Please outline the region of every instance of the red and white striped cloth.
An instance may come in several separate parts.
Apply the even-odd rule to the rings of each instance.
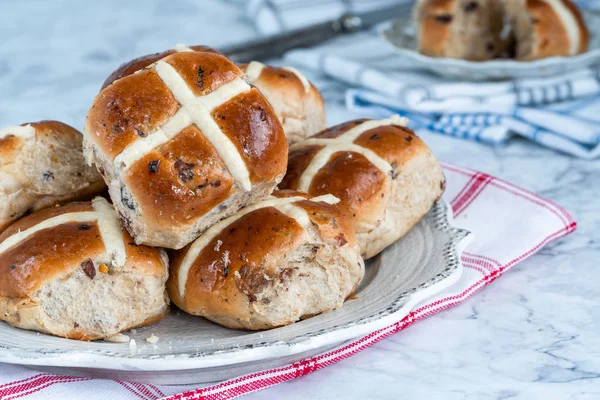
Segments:
[[[408,316],[388,327],[374,332],[351,343],[336,349],[277,369],[262,371],[201,388],[164,386],[66,376],[60,376],[36,372],[19,366],[0,364],[0,400],[61,398],[112,399],[176,400],[225,399],[234,398],[312,373],[349,357],[360,351],[424,318],[461,302],[502,275],[516,264],[533,254],[550,241],[560,238],[574,231],[577,225],[567,211],[552,202],[497,178],[472,170],[444,164],[444,170],[448,181],[445,198],[452,206],[457,226],[470,230],[475,234],[475,239],[462,256],[465,271],[459,281],[435,298],[417,306]]]

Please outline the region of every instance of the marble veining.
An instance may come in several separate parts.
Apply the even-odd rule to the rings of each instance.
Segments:
[[[553,243],[459,306],[422,321],[346,360],[306,377],[250,395],[249,399],[293,398],[336,399],[360,398],[389,399],[555,399],[588,400],[600,398],[600,236],[598,229],[600,225],[600,161],[577,160],[518,139],[494,148],[425,132],[418,132],[441,160],[485,171],[531,190],[567,208],[579,223],[578,231],[562,240]],[[2,0],[0,7],[0,127],[44,119],[59,119],[81,129],[88,108],[104,80],[119,64],[137,56],[170,48],[176,43],[205,44],[217,47],[256,37],[252,24],[244,18],[244,1],[146,0],[108,0],[100,2]],[[360,116],[346,111],[343,102],[345,85],[307,72],[324,94],[327,103],[329,125]],[[86,394],[88,399],[101,398],[99,394]]]

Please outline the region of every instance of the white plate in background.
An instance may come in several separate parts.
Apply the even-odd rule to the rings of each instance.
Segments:
[[[465,80],[498,80],[507,79],[538,78],[561,74],[600,64],[600,12],[596,11],[586,10],[583,12],[590,34],[590,39],[588,51],[578,55],[567,57],[553,57],[530,61],[519,61],[511,59],[496,59],[485,61],[470,61],[461,59],[429,57],[420,53],[416,50],[416,36],[413,22],[409,16],[379,26],[379,31],[385,40],[392,44],[398,53],[415,67],[443,76]]]

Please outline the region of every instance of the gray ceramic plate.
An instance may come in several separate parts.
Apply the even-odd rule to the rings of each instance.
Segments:
[[[47,371],[63,374],[113,378],[159,384],[185,384],[215,381],[283,365],[321,352],[399,321],[418,303],[434,295],[454,283],[461,275],[460,255],[470,237],[469,232],[452,227],[449,207],[441,201],[430,212],[409,234],[368,263],[365,277],[356,294],[356,299],[347,301],[342,309],[305,320],[289,326],[262,332],[247,332],[228,329],[176,310],[157,324],[139,329],[135,334],[127,333],[136,343],[135,347],[128,343],[80,342],[17,329],[0,323],[0,362],[20,364]],[[153,334],[160,339],[152,345],[144,340]]]
[[[600,11],[585,10],[584,16],[591,35],[588,51],[579,55],[568,57],[554,57],[531,61],[518,61],[510,59],[498,59],[480,62],[476,62],[459,59],[429,57],[419,53],[416,49],[416,40],[414,27],[410,17],[402,18],[390,23],[384,24],[378,27],[379,31],[387,41],[391,43],[399,54],[414,67],[426,70],[442,76],[471,80],[493,80],[506,79],[537,78],[561,74],[592,66],[600,63]]]

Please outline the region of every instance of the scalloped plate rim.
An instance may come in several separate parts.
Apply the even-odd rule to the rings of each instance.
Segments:
[[[434,208],[441,207],[445,208],[444,223],[447,231],[452,231],[451,240],[458,238],[453,248],[453,258],[456,258],[456,267],[448,276],[438,281],[434,282],[443,272],[430,279],[427,283],[433,282],[428,286],[420,290],[412,289],[397,295],[396,301],[411,292],[409,300],[400,308],[383,316],[361,324],[354,323],[339,327],[329,328],[327,332],[320,334],[304,334],[293,340],[302,339],[296,342],[273,342],[264,346],[258,346],[250,348],[231,348],[226,351],[217,350],[207,355],[195,356],[188,354],[158,355],[154,357],[149,355],[136,358],[102,354],[102,350],[74,351],[65,350],[54,352],[40,351],[36,352],[25,348],[8,348],[0,343],[0,362],[30,366],[83,369],[102,369],[118,371],[146,371],[150,372],[167,371],[179,371],[219,367],[250,362],[271,360],[322,348],[334,346],[389,326],[406,316],[415,305],[455,283],[461,276],[463,267],[459,257],[474,236],[471,232],[454,226],[451,207],[442,199]],[[370,319],[374,314],[358,320]]]

